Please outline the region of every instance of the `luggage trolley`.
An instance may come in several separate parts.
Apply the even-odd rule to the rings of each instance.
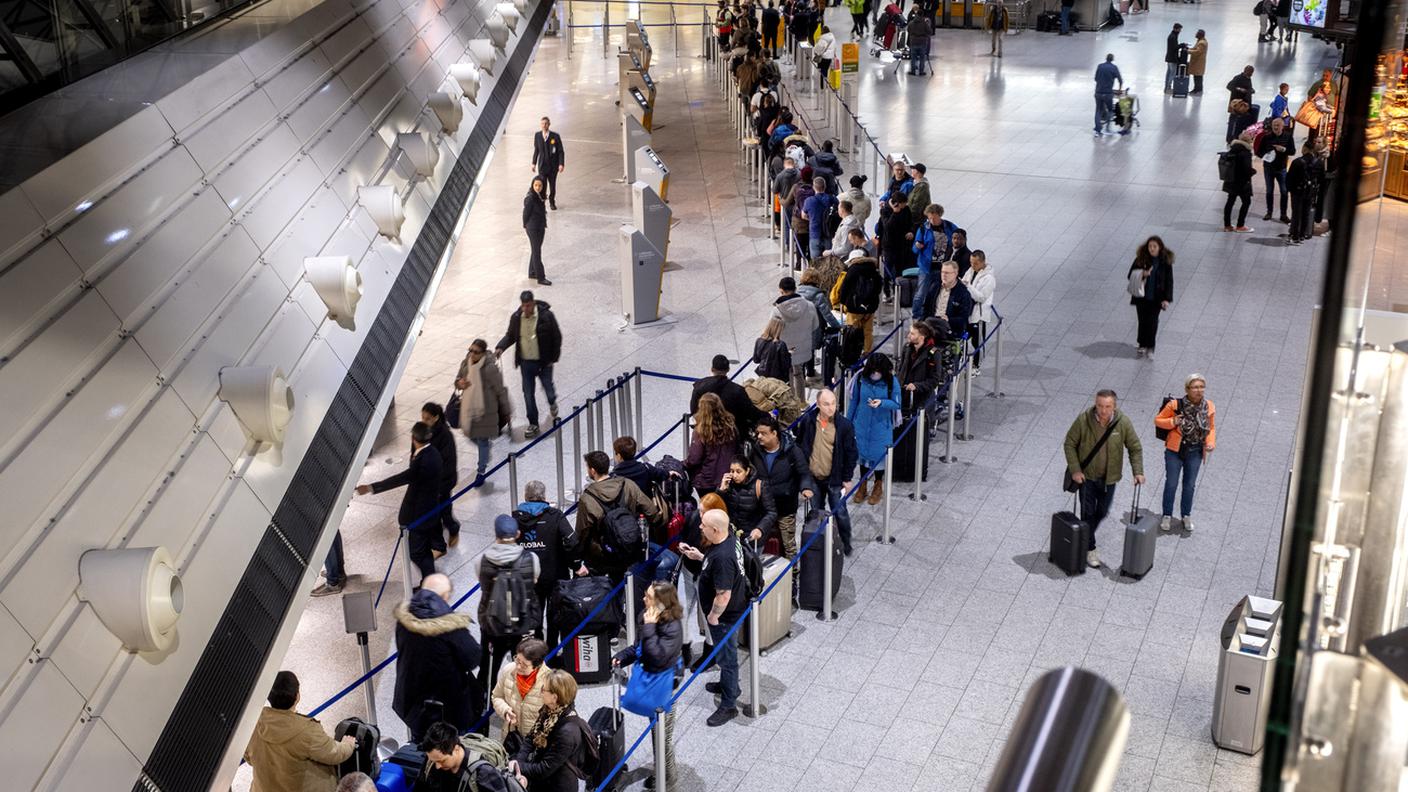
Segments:
[[[877,57],[883,52],[888,52],[898,60],[908,58],[908,47],[904,31],[907,21],[898,5],[890,2],[885,8],[874,28],[874,36],[870,54]]]
[[[1139,125],[1138,116],[1140,107],[1138,98],[1131,88],[1127,88],[1115,91],[1115,123],[1124,131],[1128,131]]]

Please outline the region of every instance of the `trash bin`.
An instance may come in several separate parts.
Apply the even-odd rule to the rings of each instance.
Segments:
[[[1223,625],[1212,724],[1212,740],[1220,747],[1251,755],[1260,751],[1266,727],[1273,670],[1279,642],[1281,602],[1253,596],[1246,596],[1233,608]]]

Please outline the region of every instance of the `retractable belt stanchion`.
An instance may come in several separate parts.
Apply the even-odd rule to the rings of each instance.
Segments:
[[[565,502],[565,474],[563,429],[559,425],[554,433],[555,468],[557,488],[557,501],[559,505]]]
[[[603,392],[598,390],[593,403],[596,411],[596,422],[597,436],[595,440],[595,450],[603,450],[608,446],[606,436],[606,409],[603,403]]]
[[[963,403],[965,408],[962,420],[963,426],[959,439],[966,441],[973,440],[974,436],[970,430],[970,423],[974,409],[974,405],[972,401],[972,367],[970,361],[963,367]]]
[[[951,463],[957,461],[952,451],[952,445],[954,437],[954,425],[956,421],[956,412],[957,394],[954,393],[956,380],[951,379],[946,389],[947,409],[947,415],[945,439],[945,454],[940,458],[943,463]]]
[[[926,436],[928,431],[926,409],[922,408],[918,411],[913,431],[926,434],[916,434],[915,439],[914,482],[914,492],[910,495],[911,499],[917,502],[925,501],[926,497],[923,493],[922,485],[924,477],[924,471]]]
[[[511,452],[508,456],[509,491],[508,496],[510,501],[509,506],[510,513],[517,505],[518,482],[517,461],[517,454]]]
[[[582,465],[583,457],[581,439],[581,420],[572,420],[573,442],[574,480],[572,489],[574,500],[577,495],[577,491],[582,481]],[[566,509],[566,498],[559,500],[558,509]],[[579,415],[585,414],[589,416],[589,410],[583,410]]]
[[[403,589],[404,601],[409,602],[413,594],[413,576],[418,570],[412,563],[409,552],[409,533],[403,526],[401,533],[399,545],[403,566]]]
[[[365,680],[359,686],[362,690],[366,712],[366,721],[374,726],[377,722],[375,694],[372,678],[372,666],[369,648],[369,633],[376,630],[375,603],[373,591],[348,592],[342,596],[345,632],[356,635],[362,668],[361,678]]]
[[[1001,364],[1002,342],[1002,322],[999,318],[999,322],[994,332],[994,339],[995,343],[991,367],[994,375],[993,390],[987,395],[997,397],[1004,397],[1005,395],[1001,388]]]
[[[830,522],[831,518],[827,517],[822,520],[823,540],[822,610],[815,616],[818,620],[829,622],[835,619],[836,615],[833,610],[833,597],[831,581],[834,573],[833,562],[834,542]]]
[[[585,435],[585,441],[588,451],[592,450],[596,447],[595,416],[595,412],[591,400],[589,400],[584,410],[586,420]],[[581,479],[579,474],[578,481],[580,484]]]
[[[644,442],[643,409],[643,388],[641,370],[639,366],[634,369],[634,397],[635,401],[634,410],[635,436],[639,442]]]
[[[894,445],[890,444],[886,450],[886,456],[884,478],[885,495],[882,516],[882,534],[876,537],[876,541],[886,545],[895,541],[890,532],[892,508],[893,485]],[[916,435],[916,440],[921,439]],[[922,474],[922,468],[918,471]]]
[[[762,703],[760,682],[761,674],[760,667],[761,645],[759,621],[761,598],[754,598],[747,615],[749,636],[749,672],[750,702],[742,709],[748,717],[757,718],[766,713],[766,706]]]
[[[690,426],[689,421],[691,416],[688,412],[683,415],[682,430],[682,459],[688,457],[690,442]]]
[[[619,430],[620,426],[617,393],[614,389],[618,383],[618,379],[612,378],[608,380],[608,389],[611,389],[608,395],[608,403],[610,423],[610,438],[613,440],[621,434]]]
[[[634,646],[636,642],[636,610],[635,575],[628,567],[625,577],[625,600],[626,642],[628,646]]]

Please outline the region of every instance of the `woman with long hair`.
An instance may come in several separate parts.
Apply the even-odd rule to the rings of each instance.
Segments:
[[[737,532],[761,550],[760,542],[767,538],[780,538],[777,528],[777,513],[774,500],[767,483],[760,478],[753,466],[744,455],[736,455],[730,464],[729,471],[721,480],[719,491],[725,501]]]
[[[489,354],[487,340],[475,339],[469,346],[466,357],[460,365],[454,384],[455,388],[461,392],[459,423],[460,429],[477,448],[476,481],[485,475],[490,458],[492,440],[511,422],[512,406],[496,356]]]
[[[545,286],[551,285],[551,281],[547,279],[542,259],[542,249],[547,225],[546,214],[546,183],[543,176],[539,175],[533,178],[529,190],[525,196],[523,204],[522,222],[530,243],[530,256],[528,277]]]
[[[766,325],[761,336],[756,340],[753,357],[756,364],[755,368],[758,375],[780,380],[785,383],[790,380],[792,365],[792,355],[787,343],[782,340],[783,324],[781,317],[773,316]]]
[[[1160,313],[1168,308],[1173,299],[1173,251],[1167,248],[1159,236],[1151,236],[1136,250],[1136,255],[1128,273],[1130,301],[1136,310],[1138,326],[1136,348],[1138,356],[1153,360]]]
[[[724,407],[722,401],[717,394],[707,393],[700,398],[698,407],[693,417],[694,427],[685,464],[697,492],[700,496],[716,491],[737,449],[739,438],[734,418]]]
[[[617,653],[613,659],[614,666],[628,666],[638,661],[643,671],[653,674],[660,674],[674,669],[676,684],[680,675],[682,657],[684,608],[676,588],[667,581],[655,581],[645,591],[639,646],[630,646]],[[664,728],[666,777],[672,788],[676,786],[675,754],[673,742],[674,712],[671,708],[665,712],[659,726]],[[654,775],[646,777],[645,789],[654,789]]]
[[[867,359],[853,390],[847,412],[854,426],[862,479],[854,498],[856,505],[864,502],[873,505],[879,503],[884,494],[883,474],[887,449],[893,441],[896,414],[901,408],[901,387],[889,355],[874,351]],[[872,471],[873,478],[867,501],[867,473]]]
[[[537,719],[514,759],[509,761],[509,770],[527,780],[527,786],[537,792],[578,792],[579,778],[572,768],[584,765],[585,727],[575,709],[578,686],[571,674],[562,670],[548,671],[541,695],[543,704]]]

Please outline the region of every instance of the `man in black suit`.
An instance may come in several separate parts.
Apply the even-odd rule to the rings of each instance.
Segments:
[[[441,488],[437,496],[438,502],[449,502],[458,480],[457,463],[457,450],[452,432],[444,416],[444,407],[437,402],[427,402],[422,407],[420,420],[431,427],[430,445],[440,454],[442,466]],[[454,515],[452,504],[441,511],[438,518],[448,536],[448,546],[453,547],[458,543],[460,524]],[[447,546],[444,536],[437,532],[433,549],[442,553],[446,551]]]
[[[555,202],[557,175],[565,169],[565,153],[560,135],[550,130],[550,119],[545,116],[540,119],[540,133],[535,135],[533,158],[531,167],[544,179],[549,205],[552,210],[558,209]]]
[[[729,379],[729,359],[722,354],[713,356],[711,367],[711,375],[696,381],[693,386],[690,404],[690,414],[696,413],[701,397],[707,393],[713,393],[719,396],[725,408],[734,418],[741,439],[746,437],[763,413],[754,404],[743,387]]]
[[[406,490],[398,512],[398,522],[405,530],[436,507],[441,489],[443,464],[441,456],[431,443],[433,429],[424,422],[417,422],[411,429],[412,452],[409,464],[405,471],[371,484],[358,485],[355,492],[359,495],[378,493],[405,486]],[[434,541],[441,531],[440,517],[436,515],[425,520],[406,532],[410,558],[425,577],[435,573]]]

